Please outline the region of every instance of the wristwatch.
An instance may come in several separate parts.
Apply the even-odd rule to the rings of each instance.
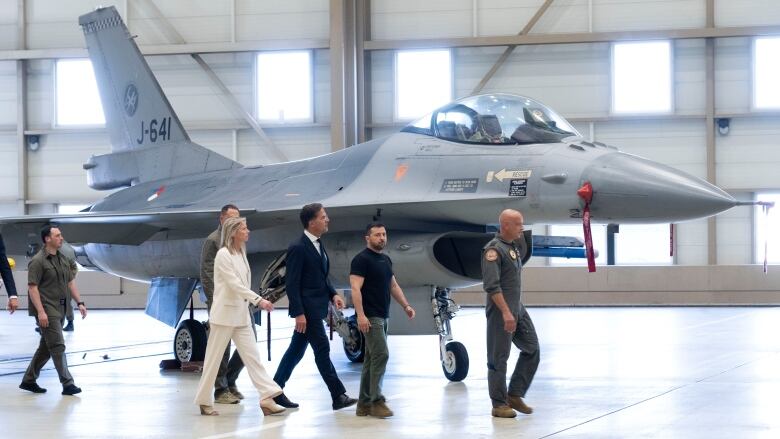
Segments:
[[[81,301],[79,302],[77,302],[77,306],[85,306],[85,302]]]

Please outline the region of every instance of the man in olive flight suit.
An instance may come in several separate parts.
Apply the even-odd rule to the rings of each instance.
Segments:
[[[529,415],[534,410],[525,404],[523,400],[536,372],[540,360],[539,343],[533,323],[521,300],[521,269],[526,255],[530,256],[530,246],[523,239],[523,218],[521,213],[515,210],[506,209],[499,216],[500,231],[483,249],[482,262],[483,285],[487,295],[486,311],[487,327],[488,385],[493,417],[511,418],[516,416],[515,410]],[[518,347],[521,352],[507,388],[506,378],[507,370],[507,362],[512,344]]]

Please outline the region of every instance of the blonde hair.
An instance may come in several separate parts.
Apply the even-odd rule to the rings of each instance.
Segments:
[[[232,244],[233,237],[241,225],[246,223],[246,218],[242,217],[233,217],[225,219],[222,225],[222,230],[220,238],[220,247],[226,247],[231,254],[235,254]],[[241,243],[241,252],[246,254],[245,243]]]

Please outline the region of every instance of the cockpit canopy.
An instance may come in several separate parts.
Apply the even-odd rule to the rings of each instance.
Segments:
[[[405,127],[402,131],[434,136],[445,140],[473,144],[522,144],[557,143],[568,137],[583,137],[567,121],[548,107],[532,99],[516,95],[504,94],[487,94],[464,98],[440,108]]]

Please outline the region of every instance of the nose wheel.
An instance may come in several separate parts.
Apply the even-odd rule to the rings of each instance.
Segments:
[[[467,350],[463,344],[453,340],[450,323],[451,320],[459,309],[459,307],[450,297],[450,290],[446,288],[441,288],[437,287],[433,289],[431,301],[432,305],[435,324],[439,334],[440,356],[443,371],[446,378],[451,381],[455,382],[462,381],[467,376],[469,368],[469,358]]]

